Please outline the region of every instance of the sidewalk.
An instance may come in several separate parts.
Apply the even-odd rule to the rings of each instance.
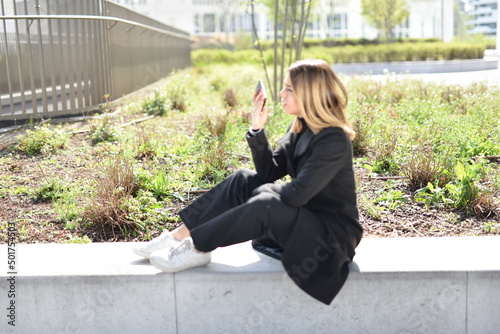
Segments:
[[[373,75],[369,75],[370,78],[382,80],[395,77],[402,78],[411,78],[420,79],[427,82],[431,81],[440,82],[447,84],[458,84],[467,85],[476,82],[486,82],[490,85],[495,86],[500,86],[500,68],[495,70],[475,71],[461,72],[439,73],[413,74],[395,74]]]

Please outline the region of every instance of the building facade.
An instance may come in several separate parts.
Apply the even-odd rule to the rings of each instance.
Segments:
[[[248,0],[113,0],[118,3],[170,25],[188,32],[195,37],[217,38],[221,40],[229,40],[241,33],[251,33],[252,29],[251,11]],[[361,0],[319,0],[310,14],[311,18],[307,33],[307,37],[328,38],[360,38],[375,39],[378,34],[377,30],[368,24],[362,15]],[[424,38],[437,38],[447,41],[452,40],[454,33],[454,0],[408,0],[410,15],[406,21],[395,29],[395,37]],[[255,9],[256,15],[256,24],[260,39],[270,39],[273,35],[273,25],[268,16],[269,9],[261,4],[257,4]]]
[[[500,1],[496,0],[469,0],[469,4],[473,9],[467,13],[471,19],[468,23],[471,28],[468,32],[472,34],[483,34],[489,36],[495,36],[498,28],[497,24],[498,20],[498,8]]]

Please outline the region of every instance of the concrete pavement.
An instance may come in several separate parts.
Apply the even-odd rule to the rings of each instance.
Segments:
[[[379,75],[369,75],[369,77],[374,79],[383,80],[396,77],[401,78],[407,78],[420,79],[427,82],[435,82],[449,84],[455,84],[468,85],[477,82],[485,82],[493,86],[500,86],[500,68],[498,69],[479,71],[456,72],[446,73],[434,73],[412,74],[398,74],[390,73]]]

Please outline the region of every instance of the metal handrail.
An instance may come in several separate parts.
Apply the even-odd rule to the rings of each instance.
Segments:
[[[99,109],[101,104],[120,97],[156,81],[165,76],[173,70],[183,68],[190,65],[190,49],[191,37],[188,33],[161,23],[105,0],[91,0],[83,2],[76,0],[67,0],[67,5],[57,9],[63,12],[41,14],[24,11],[25,15],[15,15],[17,11],[7,13],[1,5],[0,26],[2,44],[0,48],[0,123],[25,120],[29,118],[54,117],[73,115]],[[30,0],[18,0],[25,5]]]
[[[117,23],[122,23],[126,24],[169,35],[171,36],[188,40],[192,38],[188,35],[180,34],[158,28],[133,21],[109,16],[102,16],[70,15],[26,15],[4,16],[0,15],[0,19],[7,20],[25,20],[48,19],[58,19],[62,20],[67,19],[92,20],[96,20],[109,21]]]

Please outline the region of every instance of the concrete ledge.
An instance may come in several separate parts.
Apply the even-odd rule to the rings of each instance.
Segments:
[[[442,73],[459,72],[476,71],[493,70],[499,68],[499,59],[491,59],[487,60],[483,59],[474,59],[472,60],[424,61],[390,62],[374,63],[357,63],[343,64],[345,63],[334,64],[333,67],[336,72],[350,75],[357,74],[364,74],[375,75],[389,73],[402,73],[409,74],[432,73]]]
[[[299,290],[287,276],[279,262],[254,251],[248,242],[215,250],[211,264],[176,274],[162,273],[131,252],[136,243],[100,243],[84,245],[43,244],[39,245],[18,245],[16,249],[17,273],[15,280],[16,328],[7,324],[9,277],[5,268],[1,274],[0,309],[4,310],[0,318],[0,333],[7,333],[276,333],[497,333],[500,326],[500,237],[459,237],[453,238],[401,238],[391,239],[365,238],[358,247],[351,274],[344,287],[331,305],[323,305]],[[7,266],[7,246],[0,245],[0,256]]]

